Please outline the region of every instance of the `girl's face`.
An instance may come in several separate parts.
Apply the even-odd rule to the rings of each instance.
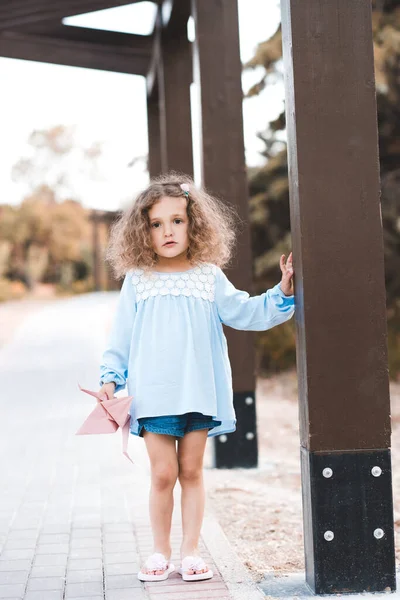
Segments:
[[[158,202],[149,209],[149,217],[152,247],[159,257],[174,259],[183,258],[187,256],[187,250],[189,246],[188,229],[188,220],[186,208],[186,197],[162,197]]]

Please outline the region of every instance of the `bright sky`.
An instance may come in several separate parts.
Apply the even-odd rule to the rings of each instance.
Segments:
[[[2,109],[0,113],[0,203],[19,203],[26,192],[26,187],[11,180],[11,167],[22,157],[30,153],[26,141],[33,130],[48,128],[59,124],[76,126],[76,139],[88,145],[97,141],[103,142],[104,154],[101,180],[94,183],[77,171],[75,188],[85,206],[114,210],[129,201],[148,181],[148,176],[140,162],[134,167],[127,166],[133,157],[147,155],[147,131],[145,81],[143,77],[100,71],[0,58],[0,78],[2,90]],[[243,63],[251,58],[256,45],[274,33],[280,20],[279,0],[238,0],[241,52]],[[264,160],[260,153],[264,145],[255,135],[283,109],[283,84],[270,85],[259,97],[245,100],[243,109],[246,156],[248,165],[261,164]],[[144,2],[84,16],[75,19],[75,23],[89,27],[110,28],[126,31],[126,22],[145,24],[151,4]],[[260,78],[260,72],[252,71],[243,74],[243,87],[245,91]],[[132,32],[141,33],[133,27]]]

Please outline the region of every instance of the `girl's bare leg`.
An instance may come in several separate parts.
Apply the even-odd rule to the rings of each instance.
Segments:
[[[153,536],[154,552],[160,552],[169,560],[171,553],[170,537],[173,506],[173,491],[178,475],[178,464],[175,437],[146,431],[144,431],[144,437],[151,465],[151,486],[149,502],[150,516]],[[156,575],[164,573],[162,571],[152,571]],[[142,571],[151,573],[144,568],[143,567]]]
[[[178,439],[178,451],[179,473],[178,477],[182,488],[181,499],[182,522],[183,536],[181,547],[181,558],[190,555],[198,555],[198,545],[204,513],[205,501],[205,494],[203,476],[203,461],[207,438],[208,429],[189,432],[182,438]]]

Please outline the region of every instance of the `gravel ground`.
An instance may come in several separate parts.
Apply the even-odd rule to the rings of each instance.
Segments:
[[[250,570],[256,582],[261,580],[266,572],[293,572],[304,568],[302,537],[301,490],[296,373],[290,372],[257,381],[256,395],[257,403],[257,425],[259,448],[259,467],[255,469],[205,469],[208,509],[213,511],[238,555]],[[210,443],[208,443],[207,465],[211,464]]]
[[[297,383],[296,373],[292,371],[274,376],[269,379],[258,379],[256,392],[260,466],[256,469],[214,470],[206,469],[206,477],[208,509],[214,512],[236,552],[250,571],[255,581],[261,581],[266,573],[283,574],[304,570],[304,562],[298,416]],[[400,523],[400,383],[391,383],[393,492],[394,502],[396,553],[397,566],[400,561],[400,548],[397,542]],[[207,454],[208,466],[212,463],[209,443]]]

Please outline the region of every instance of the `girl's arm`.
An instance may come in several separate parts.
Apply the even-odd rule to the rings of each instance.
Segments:
[[[260,331],[269,329],[288,320],[293,316],[295,308],[294,303],[294,295],[286,296],[278,284],[260,295],[251,297],[247,292],[236,289],[219,267],[218,267],[216,281],[215,300],[218,312],[221,322],[235,329]]]
[[[116,387],[115,392],[125,387],[128,374],[128,364],[132,330],[134,321],[136,314],[136,296],[135,291],[130,274],[127,273],[121,288],[113,323],[109,337],[107,346],[102,358],[100,369],[101,376],[100,385],[111,382],[115,382]]]

